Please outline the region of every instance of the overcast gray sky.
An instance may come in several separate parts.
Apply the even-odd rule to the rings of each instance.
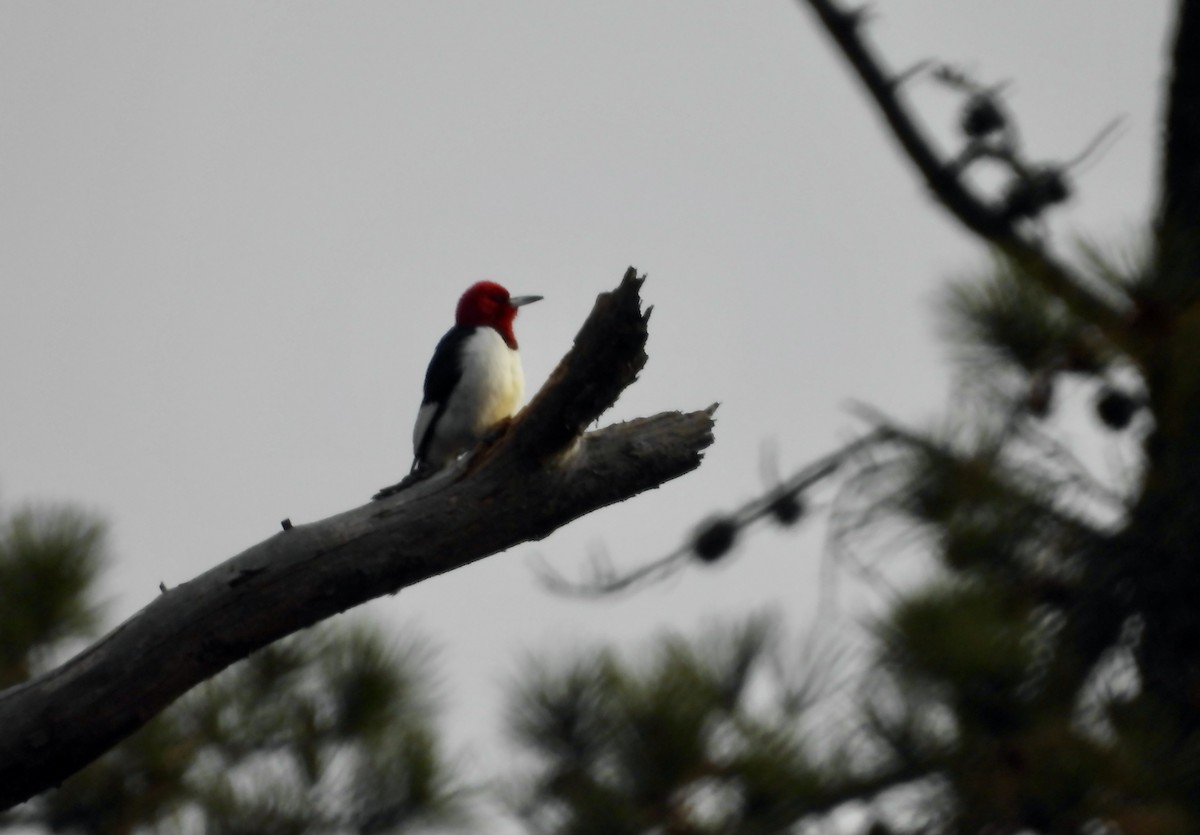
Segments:
[[[643,297],[654,306],[647,369],[611,414],[615,420],[721,401],[715,443],[699,471],[658,491],[583,519],[554,535],[363,608],[398,634],[417,629],[438,643],[453,742],[485,772],[502,761],[496,735],[501,692],[522,658],[605,641],[632,647],[655,631],[776,606],[799,631],[813,614],[821,538],[757,531],[736,560],[629,598],[590,604],[547,596],[527,567],[535,553],[568,571],[599,543],[629,566],[672,548],[699,517],[758,492],[760,449],[773,440],[784,471],[821,454],[856,430],[843,404],[857,398],[917,424],[943,410],[950,379],[930,302],[945,279],[979,264],[984,254],[932,205],[809,14],[792,2],[367,2],[45,3],[29,0],[0,7],[0,500],[76,502],[112,520],[115,567],[103,584],[115,623],[173,586],[274,533],[283,517],[309,522],[355,506],[406,472],[424,368],[465,286],[484,277],[547,300],[522,311],[517,328],[531,392],[558,362],[598,293],[613,288],[628,264],[650,274]],[[1115,116],[1124,118],[1119,140],[1079,176],[1079,197],[1053,224],[1059,242],[1078,232],[1126,238],[1150,211],[1168,11],[1167,0],[879,0],[869,34],[895,69],[929,57],[960,63],[983,79],[1012,81],[1007,95],[1032,158],[1069,159]],[[931,127],[950,137],[956,99],[927,82],[911,88]]]

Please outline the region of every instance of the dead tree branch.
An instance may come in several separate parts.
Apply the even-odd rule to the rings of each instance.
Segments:
[[[314,523],[295,525],[162,595],[91,647],[53,671],[0,693],[0,810],[54,786],[128,736],[189,689],[265,645],[344,610],[528,541],[543,538],[572,519],[657,486],[696,468],[712,439],[713,408],[689,413],[670,412],[582,434],[636,377],[645,361],[646,317],[640,310],[640,279],[631,267],[616,290],[601,296],[568,355],[527,409],[489,449],[398,494]]]

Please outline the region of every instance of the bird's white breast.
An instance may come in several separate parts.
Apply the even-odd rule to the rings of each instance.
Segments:
[[[524,397],[524,376],[518,352],[509,347],[493,328],[478,328],[462,345],[461,365],[462,373],[438,419],[426,458],[430,463],[441,466],[478,443],[489,429],[518,410]],[[437,409],[437,404],[426,404],[420,413],[414,432],[414,447],[418,446]]]
[[[472,428],[477,435],[481,435],[501,420],[514,414],[519,407],[524,394],[524,382],[523,371],[518,352],[508,347],[501,336],[492,328],[480,328],[464,345],[462,376],[449,407],[473,417],[474,422]]]

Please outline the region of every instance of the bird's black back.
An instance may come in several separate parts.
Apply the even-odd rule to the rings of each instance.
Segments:
[[[432,437],[452,392],[462,376],[461,351],[462,344],[478,329],[473,326],[454,325],[439,341],[426,372],[422,405],[436,404],[436,410],[423,435],[416,451],[416,466],[425,459]]]

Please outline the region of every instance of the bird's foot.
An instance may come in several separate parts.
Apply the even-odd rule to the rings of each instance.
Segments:
[[[427,478],[436,471],[432,468],[422,468],[413,471],[399,482],[396,484],[380,490],[371,498],[376,501],[392,496]]]

